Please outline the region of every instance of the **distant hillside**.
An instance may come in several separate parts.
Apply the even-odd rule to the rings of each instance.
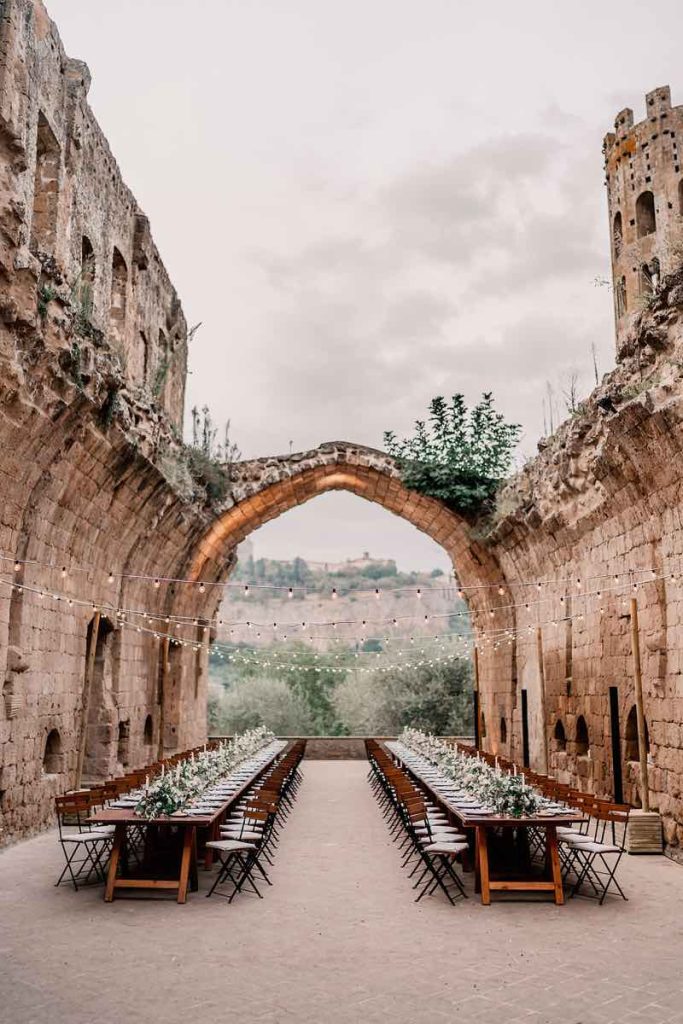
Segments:
[[[297,557],[290,561],[254,559],[250,552],[238,564],[230,582],[250,583],[248,597],[241,588],[228,588],[219,614],[223,619],[265,623],[282,622],[340,622],[357,619],[359,625],[340,628],[339,635],[376,637],[389,636],[419,636],[450,632],[466,633],[469,629],[466,603],[457,597],[457,590],[441,569],[406,573],[398,571],[395,561],[373,559],[367,553],[361,558],[341,563],[313,563]],[[281,591],[259,589],[268,585],[285,588]],[[373,624],[372,620],[390,620],[386,625]],[[359,623],[363,618],[369,622],[365,630]],[[323,640],[314,644],[319,648],[326,646]],[[375,589],[380,590],[380,599],[376,598]],[[396,617],[396,627],[390,622]],[[289,597],[288,588],[294,593]]]

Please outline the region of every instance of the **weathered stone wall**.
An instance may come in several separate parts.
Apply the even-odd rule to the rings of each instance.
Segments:
[[[67,57],[41,2],[10,0],[0,5],[0,544],[0,773],[0,823],[5,837],[37,827],[50,819],[53,795],[74,785],[88,632],[94,608],[69,602],[69,597],[108,607],[95,669],[86,770],[100,777],[153,760],[159,743],[160,643],[154,636],[121,626],[116,608],[155,608],[165,613],[173,601],[172,587],[119,578],[109,585],[109,572],[179,576],[190,551],[209,524],[205,495],[188,474],[176,434],[182,418],[186,352],[185,320],[142,213],[124,183],[86,100],[89,77],[86,66]],[[205,734],[206,658],[186,648],[172,649],[164,743],[169,749],[201,741]],[[93,249],[84,267],[85,237]],[[145,356],[140,347],[143,331],[148,343]],[[12,589],[13,582],[32,590]]]
[[[614,794],[609,687],[618,687],[619,738],[626,799],[638,803],[637,749],[627,735],[628,716],[635,703],[631,651],[629,601],[638,597],[646,714],[649,732],[651,801],[664,817],[667,841],[675,846],[683,841],[683,681],[683,536],[681,507],[683,473],[683,273],[674,275],[636,320],[619,366],[552,438],[539,444],[540,454],[501,494],[499,519],[490,537],[491,549],[499,561],[516,604],[516,661],[518,678],[514,730],[503,745],[497,729],[498,701],[493,693],[483,694],[484,711],[493,725],[485,742],[521,758],[521,688],[528,690],[532,763],[542,767],[544,741],[536,628],[542,622],[546,701],[545,727],[549,740],[551,768],[561,777],[607,797]],[[589,740],[587,751],[577,739],[578,716],[585,716]],[[548,580],[538,592],[522,586],[523,580]],[[559,720],[566,736],[566,747],[553,736]]]

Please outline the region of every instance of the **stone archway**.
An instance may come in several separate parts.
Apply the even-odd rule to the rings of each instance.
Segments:
[[[206,584],[225,581],[234,564],[234,550],[238,544],[261,525],[331,490],[344,490],[376,503],[414,525],[446,550],[459,580],[465,590],[475,631],[480,633],[495,624],[496,629],[514,627],[513,613],[504,607],[513,603],[504,583],[503,573],[495,557],[475,536],[470,523],[441,502],[409,490],[402,483],[396,461],[381,451],[347,442],[330,442],[308,452],[240,462],[231,467],[231,491],[213,522],[189,554],[186,577]],[[505,644],[495,650],[485,649],[479,659],[481,709],[498,718],[512,720],[515,700],[515,644]],[[207,587],[203,614],[210,618],[215,612],[223,592],[218,588]],[[178,593],[176,608],[197,610],[196,597]],[[178,706],[174,714],[183,714]],[[493,609],[496,620],[489,618]]]

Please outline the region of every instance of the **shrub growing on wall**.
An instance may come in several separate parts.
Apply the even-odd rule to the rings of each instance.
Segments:
[[[508,475],[521,429],[519,425],[507,423],[502,415],[494,409],[492,393],[485,393],[477,405],[469,410],[461,394],[454,395],[449,403],[442,397],[435,397],[430,404],[428,420],[416,420],[414,436],[401,440],[391,431],[384,434],[385,449],[398,461],[403,483],[409,488],[427,496],[439,499],[456,511],[468,514],[478,514],[489,510],[501,481]]]

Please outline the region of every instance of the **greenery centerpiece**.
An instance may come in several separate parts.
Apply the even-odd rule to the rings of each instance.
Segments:
[[[403,745],[423,757],[442,772],[460,790],[497,814],[518,818],[536,813],[542,805],[541,797],[530,787],[526,785],[523,774],[509,774],[489,765],[486,761],[460,753],[456,746],[451,746],[431,735],[412,729],[405,729],[399,739]]]
[[[194,754],[166,770],[162,765],[162,774],[151,782],[147,781],[135,810],[136,814],[148,819],[170,815],[201,795],[205,790],[227,776],[241,763],[250,758],[274,739],[273,734],[262,726],[237,736],[230,742],[221,742],[217,748]]]

